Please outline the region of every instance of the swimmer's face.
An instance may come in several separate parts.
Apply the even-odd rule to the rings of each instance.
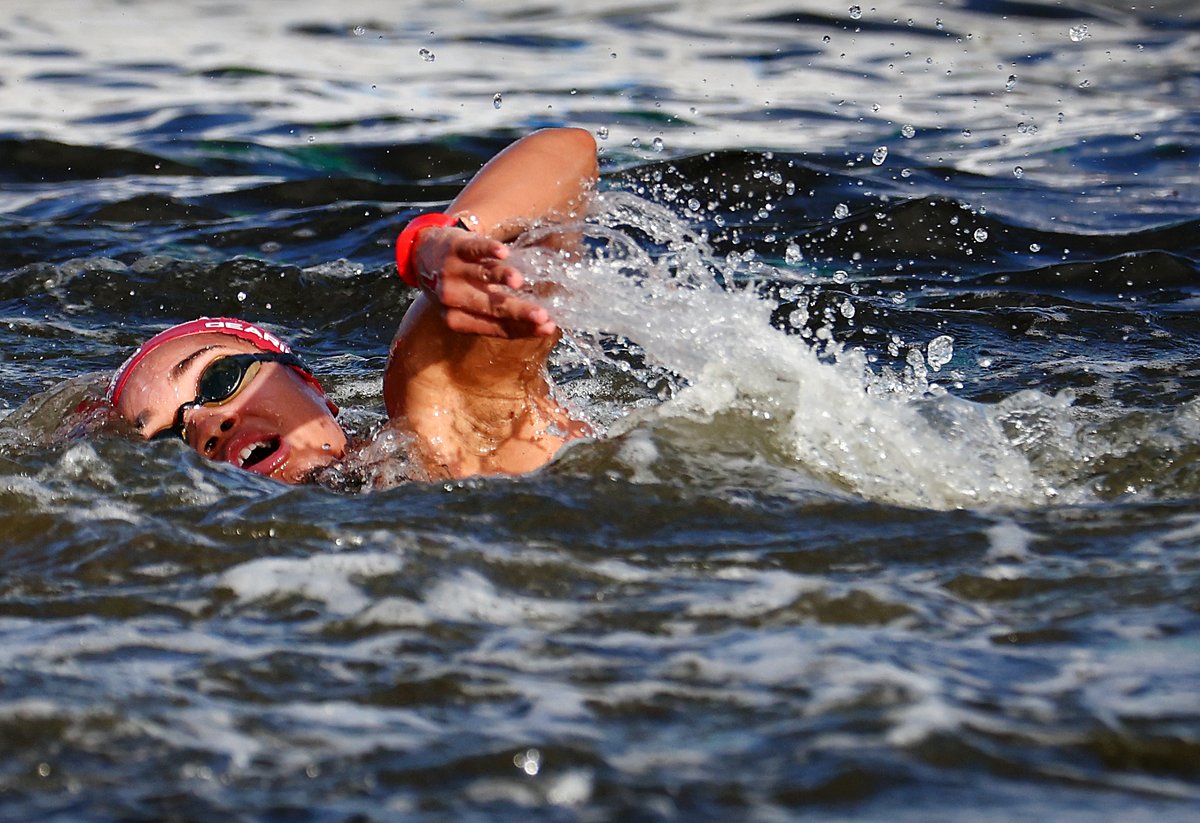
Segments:
[[[274,361],[250,364],[232,397],[222,402],[186,408],[183,414],[184,440],[201,455],[289,483],[302,482],[311,472],[344,456],[347,440],[323,396],[292,368]],[[230,355],[263,353],[249,342],[220,333],[193,335],[166,342],[152,351],[132,369],[116,409],[146,440],[170,430],[181,406],[197,400],[201,376],[212,362]]]

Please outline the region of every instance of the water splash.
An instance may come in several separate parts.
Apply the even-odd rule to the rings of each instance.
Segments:
[[[739,440],[766,440],[766,458],[807,474],[834,489],[896,504],[938,508],[1036,505],[1061,499],[1059,490],[1034,472],[1024,452],[1005,434],[1005,410],[956,398],[928,382],[928,373],[943,368],[953,357],[952,339],[944,335],[932,340],[926,354],[911,352],[917,363],[904,376],[872,372],[862,351],[844,348],[826,332],[821,347],[771,326],[773,303],[748,288],[721,286],[740,281],[694,232],[667,210],[621,191],[599,196],[582,230],[588,240],[588,253],[577,259],[533,245],[520,249],[514,259],[535,279],[559,284],[546,304],[563,327],[571,329],[573,350],[596,367],[612,360],[604,345],[613,335],[636,346],[657,375],[676,388],[663,404],[631,413],[610,425],[610,435],[657,427],[679,419],[701,424],[699,436],[715,442],[689,444],[702,451],[728,449],[729,419],[739,421]],[[796,280],[786,269],[773,271],[778,280]],[[648,237],[653,254],[632,237]],[[545,239],[535,231],[529,241]]]

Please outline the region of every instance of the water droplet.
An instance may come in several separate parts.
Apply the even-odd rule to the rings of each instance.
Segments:
[[[364,26],[358,25],[353,30],[353,35],[361,37],[367,32]]]
[[[1068,33],[1072,42],[1082,42],[1088,35],[1088,25],[1078,25],[1070,28]]]
[[[941,18],[936,18],[935,23],[935,28],[939,30],[944,30],[944,24]]]
[[[494,108],[498,110],[502,107],[503,103],[503,98],[502,93],[498,92],[494,94],[492,102]]]
[[[1040,244],[1035,242],[1030,244],[1029,248],[1031,252],[1036,253],[1040,252],[1041,248]]]
[[[44,778],[50,776],[52,770],[49,764],[45,762],[40,762],[37,767],[37,773],[39,776]]]
[[[540,750],[533,748],[527,750],[514,755],[513,762],[515,766],[529,776],[536,776],[540,770],[541,758]]]
[[[597,129],[596,133],[599,139],[606,140],[609,136],[609,128],[605,126],[601,126]]]
[[[1140,133],[1136,133],[1132,136],[1135,141],[1139,141],[1142,139],[1142,135]]]
[[[872,156],[872,163],[877,166],[882,165],[885,161],[888,154],[888,150],[886,146],[878,146],[875,150]]]
[[[419,55],[424,61],[429,63],[433,62],[436,58],[435,54],[430,50],[426,48],[421,48],[419,51]]]
[[[976,242],[983,242],[987,240],[988,236],[988,232],[982,228],[977,228],[974,233],[973,236]]]
[[[1014,167],[1013,172],[1014,176],[1018,178],[1022,178],[1024,174],[1024,170],[1022,166],[1019,165]]]
[[[852,19],[859,20],[862,16],[862,11],[860,5],[856,5],[849,7],[849,15]]]
[[[1006,92],[1011,92],[1015,88],[1018,79],[1016,75],[1009,75],[1009,76],[1006,82],[1005,87]]]
[[[847,297],[840,305],[839,310],[842,316],[848,319],[853,318],[855,314],[855,308]]]
[[[906,124],[901,127],[901,135],[906,139],[912,139],[915,135],[915,127],[910,124]]]
[[[662,152],[664,149],[664,140],[660,137],[655,137],[652,142],[653,149],[657,152]]]
[[[950,362],[953,356],[953,338],[948,335],[941,335],[930,341],[926,350],[926,360],[933,371],[940,371],[941,367]]]
[[[1090,85],[1090,80],[1084,79],[1078,84],[1079,88],[1088,88]]]
[[[849,275],[845,270],[838,270],[834,272],[832,279],[835,284],[843,284],[847,282]]]
[[[789,265],[798,265],[803,259],[803,254],[799,246],[795,243],[791,241],[786,248],[785,253],[785,262]]]
[[[824,35],[821,40],[825,43],[830,43],[832,38],[828,35]]]
[[[962,136],[965,138],[970,138],[972,133],[970,129],[963,129],[962,132]]]
[[[840,202],[835,208],[834,213],[834,217],[838,219],[844,219],[850,215],[850,211],[847,205]]]
[[[640,138],[635,136],[631,139],[630,143],[631,147],[636,148],[640,148],[641,143],[640,142]]]
[[[905,168],[901,170],[901,177],[906,178],[910,177],[912,173],[911,169]]]
[[[692,198],[688,200],[688,208],[693,211],[699,211],[702,205],[700,201],[696,198]]]
[[[236,296],[237,302],[244,302],[247,298],[247,293],[243,291],[239,291]]]

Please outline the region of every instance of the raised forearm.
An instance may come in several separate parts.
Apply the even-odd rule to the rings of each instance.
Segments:
[[[538,131],[514,143],[488,162],[448,207],[448,214],[466,214],[472,230],[502,240],[510,240],[531,224],[539,220],[568,218],[583,208],[598,176],[595,140],[587,131],[570,127]]]

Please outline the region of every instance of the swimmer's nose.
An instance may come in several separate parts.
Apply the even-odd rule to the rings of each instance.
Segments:
[[[200,407],[195,410],[191,425],[194,435],[192,441],[193,448],[210,459],[217,459],[222,450],[223,443],[236,423],[235,415],[224,407]]]

